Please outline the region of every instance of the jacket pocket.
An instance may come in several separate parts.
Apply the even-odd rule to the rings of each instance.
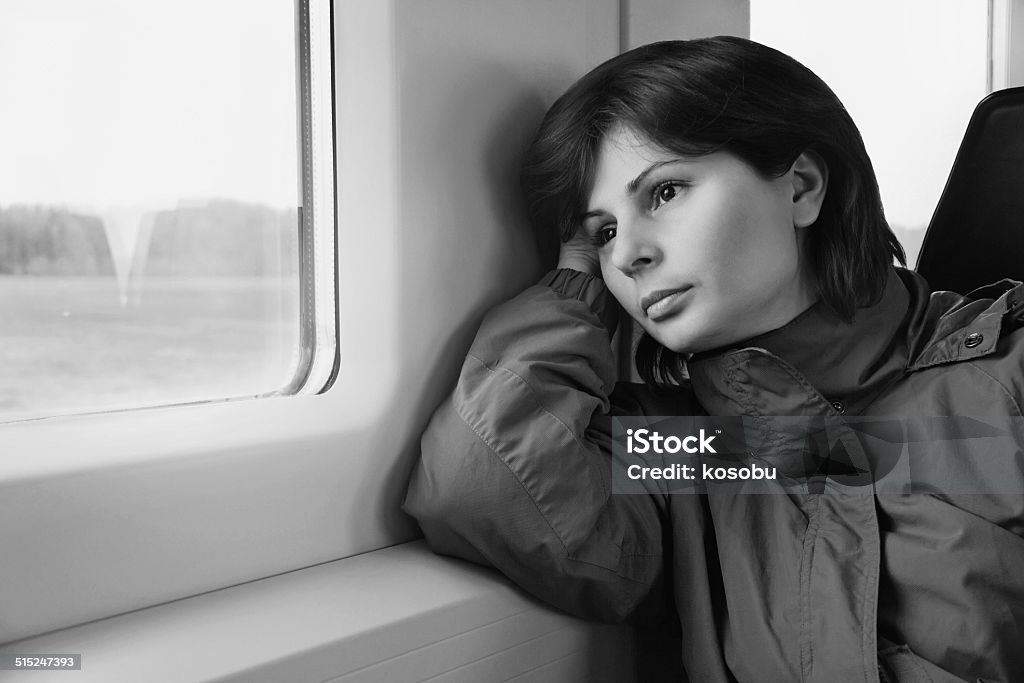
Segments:
[[[958,677],[924,659],[915,655],[907,645],[891,646],[881,650],[878,654],[879,666],[879,678],[881,683],[970,683],[964,679]]]

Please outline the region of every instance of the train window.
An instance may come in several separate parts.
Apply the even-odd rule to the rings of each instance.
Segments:
[[[860,128],[876,171],[888,220],[907,250],[908,263],[912,268],[975,104],[991,89],[989,3],[972,0],[951,0],[939,4],[928,0],[866,0],[856,3],[823,3],[810,0],[752,0],[751,5],[751,38],[779,49],[801,60],[835,90]]]
[[[0,10],[0,358],[0,421],[64,414],[246,397],[318,392],[326,388],[336,364],[335,241],[330,6],[329,0],[192,0],[169,3],[140,3],[133,0],[8,0]]]

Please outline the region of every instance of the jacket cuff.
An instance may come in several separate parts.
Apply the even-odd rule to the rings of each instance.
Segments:
[[[598,318],[608,332],[609,338],[613,335],[617,327],[619,310],[617,305],[607,288],[599,277],[568,268],[563,268],[548,272],[540,281],[540,285],[549,287],[562,295],[585,303]]]

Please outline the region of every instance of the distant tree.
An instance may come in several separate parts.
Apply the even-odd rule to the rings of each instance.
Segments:
[[[15,205],[0,209],[0,274],[50,276],[110,276],[115,272],[102,221],[95,216],[71,212],[62,207]]]
[[[145,259],[134,266],[145,276],[269,276],[293,274],[297,271],[298,247],[298,222],[296,210],[279,211],[263,205],[216,199],[204,205],[178,208],[156,213]]]
[[[132,262],[132,277],[149,276],[269,276],[296,274],[298,267],[298,222],[296,209],[281,211],[263,205],[224,200],[213,200],[205,204],[155,212],[150,227],[151,233]],[[13,205],[0,210],[0,275],[49,276],[114,276],[115,269],[103,222],[99,217],[70,211],[63,207]]]

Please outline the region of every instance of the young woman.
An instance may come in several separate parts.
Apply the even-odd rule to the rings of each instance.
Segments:
[[[423,456],[405,503],[435,550],[495,566],[536,596],[578,615],[616,621],[673,601],[682,629],[682,664],[691,681],[1024,681],[1024,496],[971,493],[887,494],[828,487],[821,493],[778,495],[612,495],[608,415],[812,416],[1020,416],[1024,398],[1024,287],[1007,282],[964,296],[930,291],[919,275],[891,265],[905,257],[884,219],[875,178],[858,131],[833,92],[807,68],[774,50],[740,38],[650,44],[616,57],[585,76],[553,104],[532,146],[522,175],[534,222],[562,233],[560,268],[485,318],[451,398],[439,409],[423,439]],[[609,337],[616,327],[617,303],[644,329],[636,361],[645,385],[617,385]],[[985,466],[976,439],[958,447],[966,468]],[[1018,478],[1006,490],[1024,491]]]

